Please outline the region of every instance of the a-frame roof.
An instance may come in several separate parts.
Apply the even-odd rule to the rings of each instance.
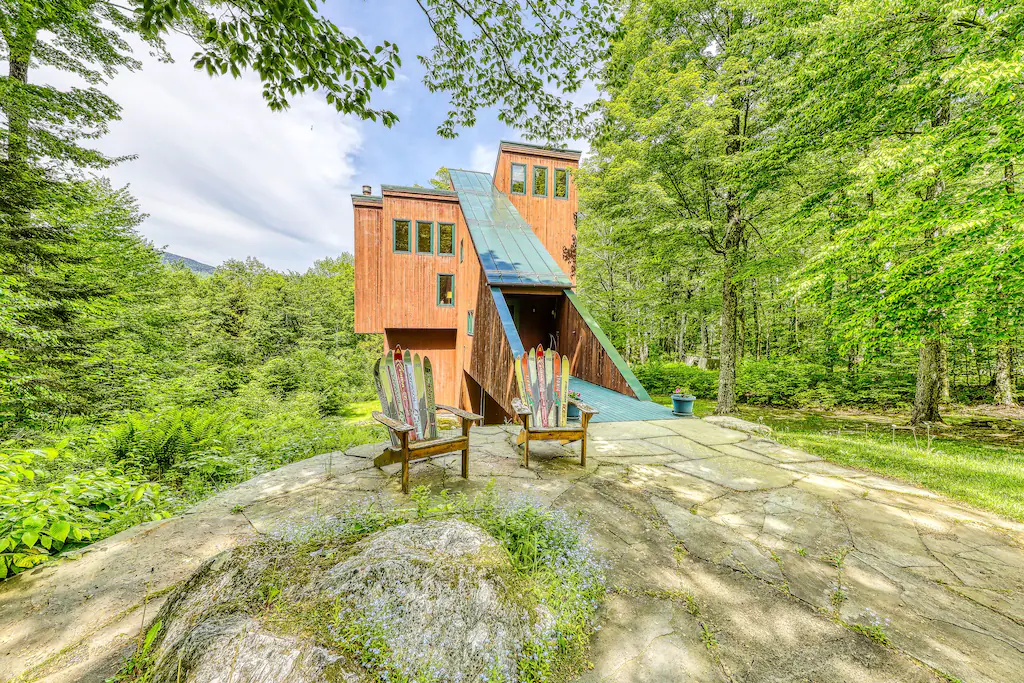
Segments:
[[[489,174],[451,168],[450,177],[475,248],[478,254],[488,283],[494,286],[531,286],[561,288],[572,288],[572,282],[556,262],[505,194],[495,187]]]

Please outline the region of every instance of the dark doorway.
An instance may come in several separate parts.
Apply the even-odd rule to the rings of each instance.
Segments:
[[[505,296],[522,343],[526,350],[540,346],[554,349],[561,353],[559,334],[558,316],[563,296],[561,292],[553,294],[540,294],[536,295],[520,294],[509,294]]]

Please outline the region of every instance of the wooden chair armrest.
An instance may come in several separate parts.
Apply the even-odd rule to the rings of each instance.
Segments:
[[[414,430],[413,426],[400,422],[385,415],[379,411],[374,411],[371,416],[382,424],[386,426],[390,429],[398,433],[406,432],[410,432]]]
[[[440,404],[436,404],[436,409],[446,411],[464,420],[467,420],[473,422],[477,422],[482,420],[483,416],[479,415],[451,406]]]
[[[518,416],[528,416],[532,415],[532,411],[519,397],[514,397],[512,400],[512,406]]]
[[[589,415],[599,414],[599,411],[586,404],[579,400],[572,398],[569,399],[570,404],[575,405],[580,411]]]

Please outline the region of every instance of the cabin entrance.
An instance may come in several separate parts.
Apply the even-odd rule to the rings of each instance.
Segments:
[[[506,294],[505,298],[511,313],[523,347],[527,350],[541,346],[555,350],[560,353],[565,353],[560,344],[559,315],[563,305],[564,294],[561,291],[549,294]]]

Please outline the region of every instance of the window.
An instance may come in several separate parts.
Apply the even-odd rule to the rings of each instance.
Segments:
[[[526,195],[526,174],[527,168],[525,164],[511,163],[511,177],[510,190],[511,194]]]
[[[393,251],[397,253],[411,253],[411,221],[402,219],[394,219],[393,224],[394,239],[393,246]]]
[[[568,199],[568,193],[569,173],[567,169],[562,169],[556,168],[554,171],[554,198]]]
[[[460,240],[459,263],[463,262],[464,258],[464,240]]]
[[[433,223],[429,222],[417,221],[417,238],[416,249],[417,253],[429,254],[433,254]]]
[[[543,166],[533,166],[533,181],[532,194],[535,196],[548,197],[548,168]]]
[[[455,228],[454,224],[448,223],[438,223],[438,255],[454,256],[455,252],[454,247],[454,236]]]
[[[474,311],[469,309],[467,316],[467,334],[471,336],[474,334]]]
[[[439,306],[454,306],[454,274],[438,274],[438,297],[437,301]]]

